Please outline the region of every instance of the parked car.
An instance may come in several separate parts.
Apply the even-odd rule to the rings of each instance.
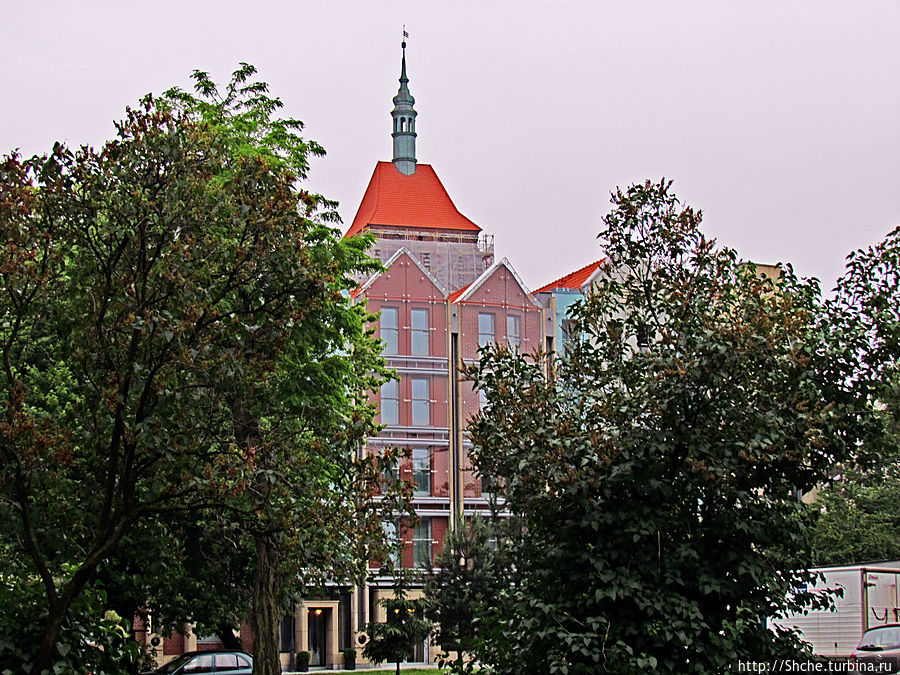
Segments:
[[[145,675],[183,675],[207,673],[215,673],[225,675],[252,675],[253,658],[244,652],[224,650],[214,650],[216,651],[188,652],[180,656],[163,666]]]
[[[850,658],[858,664],[866,664],[865,672],[890,673],[900,673],[900,624],[889,624],[869,629],[863,635],[856,649]]]

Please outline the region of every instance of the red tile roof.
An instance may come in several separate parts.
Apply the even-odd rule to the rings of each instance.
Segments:
[[[418,163],[416,172],[409,176],[400,173],[391,162],[381,161],[376,166],[353,222],[345,236],[350,236],[361,231],[368,225],[383,225],[416,228],[479,232],[481,228],[458,211],[431,165]]]
[[[472,284],[470,283],[455,291],[448,296],[448,300],[451,302],[455,302]]]
[[[587,265],[544,286],[534,291],[534,293],[548,292],[556,288],[566,288],[576,290],[580,290],[582,287],[606,259],[601,259]]]

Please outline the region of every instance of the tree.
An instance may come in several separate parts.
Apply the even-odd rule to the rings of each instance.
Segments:
[[[258,642],[263,650],[256,672],[273,672],[273,648],[284,575],[300,570],[358,570],[381,535],[380,518],[367,499],[377,487],[378,463],[354,458],[355,445],[372,429],[372,411],[364,393],[378,384],[382,367],[364,310],[348,301],[352,273],[374,270],[365,238],[344,240],[329,224],[336,219],[332,203],[297,186],[321,147],[300,137],[301,123],[274,117],[281,102],[266,95],[266,85],[250,80],[254,68],[243,64],[221,97],[205,73],[196,73],[198,97],[173,90],[159,100],[148,96],[117,125],[118,136],[98,151],[85,147],[74,153],[58,144],[49,155],[25,160],[9,155],[0,168],[0,226],[4,246],[0,254],[0,348],[3,400],[0,412],[0,514],[13,543],[4,553],[20,577],[38,580],[44,591],[45,620],[39,641],[22,660],[37,675],[59,660],[59,634],[78,600],[99,579],[98,570],[128,556],[122,547],[130,533],[172,514],[210,514],[251,535],[256,555],[253,603]],[[180,542],[185,532],[167,531]]]
[[[856,399],[847,385],[852,359],[842,360],[835,354],[815,281],[800,281],[788,267],[774,283],[700,233],[700,213],[680,204],[665,180],[616,191],[600,237],[609,260],[605,276],[572,311],[577,334],[549,377],[541,362],[493,346],[470,371],[476,386],[486,392],[488,407],[471,425],[474,461],[481,472],[497,478],[511,514],[503,535],[509,542],[511,564],[503,571],[506,582],[492,612],[486,615],[476,657],[501,672],[548,673],[642,672],[721,673],[741,657],[761,661],[799,649],[792,636],[770,631],[762,620],[787,608],[827,602],[806,592],[788,593],[812,577],[802,571],[809,565],[809,513],[796,495],[828,476],[830,466],[854,448]]]
[[[392,598],[383,598],[380,603],[384,607],[386,618],[384,622],[371,622],[367,627],[369,638],[363,649],[364,656],[376,665],[386,661],[396,663],[396,674],[400,674],[400,663],[408,658],[413,649],[427,637],[431,631],[431,624],[423,618],[428,602],[423,598],[412,598],[408,596],[407,580],[402,571],[397,569],[395,576],[394,594]]]
[[[501,590],[502,579],[499,573],[503,568],[500,552],[494,539],[492,526],[477,515],[447,536],[443,550],[436,561],[436,570],[428,578],[426,584],[427,609],[426,616],[435,625],[435,640],[445,652],[456,651],[456,659],[440,661],[439,666],[449,668],[452,673],[476,673],[478,668],[469,655],[476,651],[480,636],[480,622],[489,612]]]
[[[900,559],[900,471],[900,374],[897,369],[900,356],[900,231],[898,227],[877,244],[848,255],[846,272],[838,279],[835,298],[829,304],[829,322],[846,358],[857,365],[852,376],[853,385],[859,392],[865,427],[863,441],[848,462],[836,467],[820,493],[817,504],[820,510],[814,540],[817,564],[847,564],[882,559]]]
[[[819,511],[813,538],[816,565],[849,565],[878,560],[900,560],[900,476],[895,465],[890,465],[877,472],[859,472],[848,467],[845,473],[833,478],[828,486],[819,493],[816,505]]]

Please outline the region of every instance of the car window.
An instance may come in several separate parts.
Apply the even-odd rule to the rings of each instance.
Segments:
[[[238,669],[238,662],[236,654],[216,654],[216,672],[226,672],[236,670]]]
[[[186,664],[181,672],[186,674],[189,673],[193,674],[198,673],[209,673],[213,671],[213,665],[214,655],[197,655]]]
[[[900,646],[900,628],[893,627],[891,628],[883,628],[867,631],[859,644],[859,648],[879,648],[896,647]]]
[[[238,660],[239,668],[252,668],[252,664],[248,659],[241,655],[236,655]]]
[[[167,664],[161,668],[157,672],[161,675],[166,675],[170,674],[174,672],[182,665],[192,657],[182,655]]]

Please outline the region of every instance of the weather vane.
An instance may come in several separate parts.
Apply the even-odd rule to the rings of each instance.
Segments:
[[[404,50],[406,47],[406,40],[409,36],[408,32],[405,29],[405,25],[406,24],[402,25],[402,34],[403,38],[401,46]]]

